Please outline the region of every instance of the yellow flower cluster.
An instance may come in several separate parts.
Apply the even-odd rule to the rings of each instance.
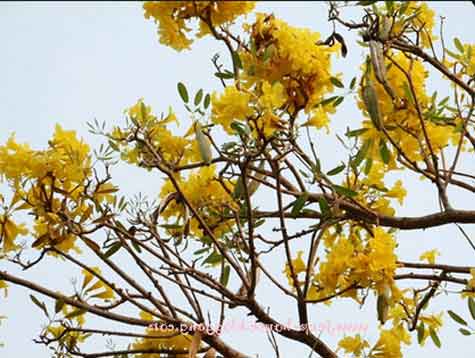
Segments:
[[[350,353],[355,357],[361,357],[363,354],[364,349],[369,347],[369,343],[365,340],[358,334],[353,337],[349,336],[345,337],[338,342],[338,347],[343,349],[346,353]]]
[[[145,331],[145,335],[156,337],[159,338],[143,338],[139,339],[132,344],[132,349],[137,350],[153,350],[166,349],[178,352],[183,351],[187,352],[190,346],[192,338],[187,334],[181,334],[178,330],[168,329],[156,329],[152,327],[148,327]],[[161,354],[138,354],[136,358],[160,358],[164,356]],[[140,314],[141,319],[152,322],[154,318],[151,314],[142,311]],[[180,358],[188,357],[188,353],[181,354],[171,354],[175,357]]]
[[[434,250],[427,251],[420,255],[419,259],[421,260],[425,260],[430,264],[435,264],[436,258],[438,256],[440,256],[440,252],[436,249],[432,249]]]
[[[379,339],[373,349],[370,357],[375,358],[402,358],[401,347],[402,343],[409,345],[411,341],[411,337],[402,323],[390,329],[386,330],[381,330]]]
[[[36,218],[33,234],[36,238],[33,247],[42,247],[47,244],[66,250],[73,248],[75,239],[68,231],[58,213],[65,210],[71,219],[86,220],[85,213],[91,214],[91,207],[86,204],[84,196],[85,184],[91,173],[91,159],[88,145],[78,139],[74,131],[65,131],[61,126],[57,125],[53,136],[49,143],[49,148],[45,150],[34,150],[25,144],[18,144],[13,136],[9,138],[5,145],[0,147],[0,176],[2,180],[6,180],[13,192],[10,207],[14,210],[22,210],[27,209],[33,212]],[[10,217],[3,216],[0,225],[2,231],[3,247],[4,251],[15,249],[14,239],[19,235],[25,235],[28,231],[24,225],[15,224]]]
[[[187,179],[177,178],[178,184],[182,191],[184,196],[197,211],[211,229],[217,236],[229,230],[231,225],[230,221],[222,218],[225,210],[230,208],[234,208],[235,204],[231,195],[233,187],[231,183],[221,183],[216,179],[215,166],[209,166],[207,167],[201,167],[186,178]],[[161,215],[166,219],[174,218],[178,221],[185,218],[186,214],[184,203],[174,200],[167,207]],[[195,236],[202,237],[203,233],[202,229],[197,219],[193,217],[190,223],[190,233]],[[171,181],[167,180],[163,186],[160,195],[162,198],[171,193],[177,192]]]
[[[145,11],[144,15],[146,19],[153,18],[158,25],[158,34],[161,43],[180,51],[189,48],[193,41],[188,35],[193,31],[189,26],[190,21],[194,19],[198,20],[200,30],[196,37],[202,37],[210,33],[209,22],[215,27],[225,24],[230,24],[238,17],[248,13],[253,10],[255,3],[251,1],[146,1],[143,6]]]
[[[145,105],[142,99],[139,99],[136,104],[124,111],[140,130],[144,138],[153,149],[152,150],[142,143],[134,141],[132,139],[136,130],[135,128],[125,128],[115,127],[109,135],[110,138],[121,152],[121,159],[132,164],[142,165],[149,167],[158,160],[157,155],[164,161],[173,166],[179,165],[183,165],[192,161],[199,161],[200,156],[194,140],[185,137],[173,135],[171,130],[167,126],[172,123],[178,124],[178,120],[173,112],[170,110],[167,116],[159,119],[153,114],[150,106]]]
[[[96,277],[86,270],[83,270],[82,273],[84,276],[82,288],[86,294],[92,298],[98,298],[106,300],[114,299],[114,292],[111,287],[101,280],[97,279],[92,285],[89,285]],[[92,267],[91,269],[97,274],[101,274],[101,271],[99,267]]]
[[[15,243],[16,238],[21,235],[28,235],[28,230],[24,224],[19,224],[15,223],[12,219],[4,215],[0,215],[0,244],[3,252],[11,251],[19,247]]]
[[[309,116],[305,124],[319,128],[328,126],[328,114],[334,112],[332,105],[318,106],[325,96],[334,90],[334,85],[331,80],[331,55],[338,50],[336,45],[332,48],[317,45],[320,35],[307,29],[293,27],[273,16],[258,14],[254,25],[245,25],[245,29],[250,35],[250,46],[242,49],[239,53],[243,68],[236,86],[228,86],[221,95],[215,93],[212,97],[212,121],[222,126],[226,132],[231,133],[231,122],[236,121],[246,121],[256,135],[267,137],[273,135],[275,131],[284,129],[286,124],[281,117],[287,112],[293,116],[303,109]]]
[[[285,22],[270,15],[258,13],[255,23],[251,26],[247,25],[245,29],[251,34],[251,50],[242,50],[240,54],[244,69],[242,77],[243,85],[250,90],[254,84],[264,81],[272,84],[277,83],[285,89],[285,102],[279,102],[273,108],[278,108],[285,103],[287,110],[291,113],[298,112],[301,108],[313,118],[316,105],[323,100],[324,96],[334,90],[334,86],[331,80],[331,55],[339,51],[338,46],[329,47],[316,45],[320,38],[320,34],[309,29],[293,27]],[[326,106],[317,114],[324,117],[335,109],[331,106]]]
[[[420,45],[424,47],[430,47],[432,42],[438,38],[433,33],[435,22],[435,13],[427,4],[427,2],[415,1],[405,1],[397,2],[392,2],[392,7],[394,12],[399,12],[403,6],[407,8],[406,9],[403,16],[397,16],[394,23],[391,27],[390,37],[399,37],[404,34],[408,35],[412,29],[419,32],[419,37]]]
[[[422,63],[415,59],[410,59],[401,53],[391,55],[394,62],[398,64],[401,68],[390,62],[386,61],[388,83],[393,90],[397,98],[404,99],[404,106],[397,106],[386,91],[383,85],[378,82],[373,73],[371,77],[375,87],[379,108],[381,121],[392,138],[399,146],[408,158],[415,161],[421,160],[429,154],[429,147],[426,141],[423,128],[421,122],[423,122],[432,148],[435,154],[447,145],[456,136],[453,127],[432,121],[420,117],[416,107],[410,85],[405,73],[410,76],[416,100],[423,115],[430,108],[430,98],[426,95],[425,82],[428,75]],[[363,121],[363,128],[368,129],[361,136],[364,141],[372,141],[368,155],[375,160],[380,160],[380,142],[385,139],[383,133],[379,130],[369,121]],[[365,109],[362,98],[359,102],[360,108]]]
[[[212,118],[213,122],[222,126],[227,133],[232,133],[231,124],[234,121],[245,121],[247,117],[252,115],[254,111],[253,110],[250,103],[251,99],[251,94],[239,90],[234,86],[227,86],[219,96],[215,91],[212,95]]]
[[[317,299],[329,296],[353,285],[372,288],[381,293],[385,287],[391,287],[393,283],[393,277],[396,267],[396,256],[394,252],[396,245],[394,238],[387,232],[380,227],[376,227],[371,236],[364,238],[360,229],[353,229],[349,235],[326,232],[324,239],[328,249],[326,259],[319,266],[313,282],[314,287],[309,292],[309,299]],[[357,299],[356,290],[348,290],[344,295]]]
[[[51,325],[47,327],[47,331],[53,338],[57,340],[68,349],[73,350],[77,348],[78,344],[85,342],[90,335],[82,332],[74,331],[67,332],[66,335],[64,332],[66,328],[60,325]]]

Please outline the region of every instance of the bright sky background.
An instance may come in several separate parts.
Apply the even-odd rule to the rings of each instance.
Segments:
[[[178,53],[159,44],[152,22],[144,20],[140,3],[30,3],[2,2],[0,6],[0,41],[2,49],[0,57],[0,144],[14,131],[18,140],[28,142],[37,148],[45,147],[56,122],[68,129],[74,129],[89,142],[97,146],[100,141],[87,132],[86,122],[95,119],[113,124],[123,120],[123,110],[142,97],[159,113],[172,105],[179,114],[185,115],[175,90],[177,81],[184,81],[193,92],[200,88],[210,91],[219,88],[219,82],[211,76],[214,72],[209,58],[216,52],[226,55],[221,46],[209,39],[198,41],[191,52]],[[12,287],[7,301],[0,297],[0,315],[5,314],[9,317],[0,327],[0,341],[7,343],[0,351],[0,356],[5,358],[28,357],[45,358],[49,356],[47,349],[32,342],[44,320],[38,309],[31,304],[26,291]],[[474,254],[453,226],[439,229],[404,233],[400,235],[400,251],[407,260],[415,261],[424,250],[436,247],[443,253],[439,262],[469,265],[475,265]],[[257,5],[260,11],[272,12],[294,25],[309,27],[322,33],[324,38],[328,31],[325,4],[320,2],[267,2]],[[463,41],[474,42],[472,29],[475,16],[475,7],[469,2],[438,2],[430,4],[439,14],[446,17],[446,39],[456,35]],[[312,313],[312,320],[317,324],[331,319],[332,324],[347,323],[368,323],[368,338],[374,343],[377,329],[373,304],[360,311],[356,305],[335,304],[330,309],[320,308]],[[407,350],[407,356],[419,356],[446,357],[448,353],[463,356],[475,352],[473,338],[463,337],[456,331],[458,327],[447,318],[447,324],[441,333],[442,349],[436,349],[430,340],[423,349],[415,345]],[[328,136],[317,136],[321,151],[328,153],[328,169],[333,168],[334,155],[341,152],[334,134],[343,133],[347,125],[355,129],[362,117],[352,101],[345,101],[340,112],[333,117],[334,129]],[[122,166],[115,171],[116,181],[125,193],[133,194],[142,191],[151,194],[158,192],[157,177],[128,166]],[[436,211],[435,190],[429,190],[413,177],[409,182],[409,197],[405,207],[398,212],[410,215],[421,215]],[[261,353],[260,357],[268,357],[271,352],[265,338],[256,340],[253,332],[229,336],[234,345],[247,353]],[[66,285],[74,274],[66,271],[49,270],[47,264],[43,269],[34,271],[31,275],[19,274],[43,282]],[[350,73],[358,68],[365,53],[361,48],[351,45],[348,57],[337,61],[336,68],[344,73],[346,82],[354,75]],[[456,297],[437,299],[431,307],[436,312],[449,308],[468,316],[464,301]],[[281,339],[282,356],[308,356],[308,352]],[[284,321],[295,316],[294,309],[283,303],[274,307]],[[467,209],[472,201],[454,191],[456,206]],[[332,335],[327,332],[321,335],[332,346],[342,337],[341,333]],[[268,262],[277,271],[282,269],[282,262]],[[259,298],[263,301],[275,299],[262,291]],[[475,233],[471,226],[465,226],[469,234]],[[104,350],[102,346],[90,348],[99,351]],[[430,84],[436,87],[440,82],[435,81]],[[343,30],[342,35],[351,37]]]

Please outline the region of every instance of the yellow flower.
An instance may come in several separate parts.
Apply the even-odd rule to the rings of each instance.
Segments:
[[[17,224],[8,217],[0,215],[0,243],[3,243],[2,247],[2,251],[5,252],[11,251],[16,249],[19,247],[15,243],[16,238],[21,235],[28,235],[28,230],[24,224]]]
[[[311,111],[309,115],[309,119],[302,125],[307,126],[312,126],[319,129],[325,127],[327,130],[327,134],[329,131],[329,118],[328,114],[329,113],[324,110],[323,106],[318,106]]]
[[[8,294],[8,285],[5,281],[1,280],[0,281],[0,290],[4,289],[4,297],[6,298]],[[0,315],[0,319],[1,321],[1,317]]]
[[[440,253],[438,250],[434,249],[433,250],[427,251],[420,255],[419,259],[422,260],[428,260],[426,261],[430,264],[435,264],[436,257],[440,255]]]
[[[298,251],[297,256],[295,259],[291,260],[291,265],[292,263],[293,270],[296,276],[301,273],[306,271],[306,264],[303,259],[302,257],[304,253],[303,251]],[[284,272],[288,279],[289,283],[289,285],[293,286],[293,281],[292,277],[291,268],[290,266],[287,262],[285,266]]]
[[[369,347],[369,342],[365,340],[358,334],[353,337],[349,336],[345,337],[338,342],[338,346],[343,349],[346,353],[350,353],[352,354],[356,357],[361,357],[365,348]]]
[[[212,165],[207,167],[202,167],[191,173],[187,179],[178,178],[177,180],[183,194],[194,208],[199,212],[201,216],[206,222],[209,228],[217,235],[229,230],[232,221],[223,219],[220,214],[223,214],[226,208],[234,208],[235,206],[232,196],[228,193],[232,192],[232,184],[228,182],[224,182],[225,188],[216,178],[216,166]],[[183,204],[172,201],[162,213],[162,217],[169,219],[173,218],[177,219],[184,218],[185,212]],[[190,233],[199,237],[203,236],[202,228],[195,217],[192,217],[190,227]],[[167,195],[176,191],[172,183],[168,179],[163,186],[160,195],[163,198]]]
[[[145,11],[144,15],[146,19],[153,18],[158,25],[158,32],[160,43],[171,47],[178,51],[184,50],[189,48],[193,41],[188,36],[192,30],[188,25],[191,20],[195,19],[199,21],[200,32],[198,34],[198,38],[210,33],[210,29],[206,23],[200,19],[200,16],[205,16],[209,13],[213,27],[219,27],[220,25],[232,23],[236,18],[253,10],[255,3],[251,1],[224,1],[220,2],[210,1],[146,1],[143,6]]]
[[[216,92],[212,94],[212,119],[215,124],[220,124],[227,133],[231,133],[233,132],[230,126],[233,121],[238,120],[244,120],[253,113],[252,108],[249,103],[251,98],[250,94],[244,92],[239,90],[234,86],[227,86],[222,94],[218,95]]]
[[[277,82],[272,85],[269,82],[265,81],[262,84],[262,94],[259,99],[259,102],[263,109],[272,111],[281,107],[287,100],[287,95],[285,92],[284,86],[279,82]]]
[[[396,198],[398,201],[400,205],[402,205],[404,199],[407,194],[407,193],[406,189],[402,186],[402,182],[401,180],[397,180],[395,184],[385,195],[389,197]]]
[[[373,346],[371,357],[374,358],[402,358],[401,345],[402,343],[406,344],[410,344],[410,335],[401,323],[395,327],[389,330],[381,330],[379,339],[374,347]]]

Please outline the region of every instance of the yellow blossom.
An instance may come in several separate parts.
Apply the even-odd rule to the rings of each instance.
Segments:
[[[253,113],[252,107],[250,105],[251,95],[239,90],[234,86],[227,86],[222,94],[213,93],[211,101],[212,103],[212,119],[215,124],[220,124],[227,133],[232,133],[231,123],[236,120],[244,120]]]
[[[430,264],[435,264],[436,257],[440,255],[440,252],[436,249],[432,249],[434,250],[427,251],[421,254],[419,258],[421,260],[425,260]]]
[[[369,343],[365,340],[358,334],[352,337],[350,336],[345,337],[338,342],[338,346],[343,349],[346,353],[350,353],[354,355],[356,357],[361,357],[363,353],[364,349],[369,347]]]

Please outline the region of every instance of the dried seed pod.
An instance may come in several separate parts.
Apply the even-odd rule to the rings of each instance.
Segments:
[[[196,356],[200,347],[201,343],[202,336],[202,332],[200,330],[196,330],[193,336],[190,344],[188,358],[196,358]]]
[[[214,348],[210,348],[205,354],[203,358],[216,358],[216,350]]]
[[[363,85],[362,94],[363,100],[371,120],[375,128],[381,131],[381,125],[382,121],[381,121],[378,101],[376,92],[373,83],[368,77],[366,80],[366,84]]]
[[[378,320],[384,325],[388,317],[389,308],[390,292],[390,287],[386,286],[383,293],[378,295],[377,302],[377,310]]]
[[[203,161],[204,162],[208,165],[212,162],[212,157],[211,144],[207,136],[203,134],[202,128],[199,122],[195,122],[194,126],[195,134],[196,139],[198,143],[201,157]]]
[[[252,196],[257,190],[260,185],[261,184],[259,180],[251,180],[248,186],[248,192],[249,196]],[[255,172],[254,177],[257,179],[262,179],[264,176],[265,175],[259,172]],[[265,162],[266,161],[262,160],[259,165],[258,169],[261,170],[263,170],[265,166]]]
[[[379,38],[383,41],[385,41],[389,39],[389,37],[393,22],[393,18],[392,18],[388,16],[383,16],[380,20],[380,25]]]
[[[383,48],[382,44],[374,40],[370,40],[369,43],[371,61],[374,72],[377,79],[380,83],[387,83],[386,67],[384,61]]]

